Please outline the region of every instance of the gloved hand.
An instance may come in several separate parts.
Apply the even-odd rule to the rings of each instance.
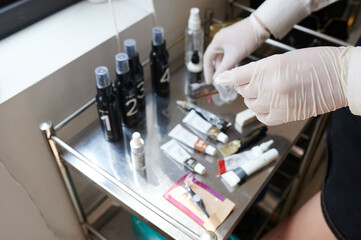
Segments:
[[[206,83],[211,84],[213,75],[217,77],[217,74],[234,67],[244,58],[247,56],[263,43],[270,35],[258,21],[254,15],[253,15],[228,27],[222,29],[216,34],[204,53],[203,60],[203,69]]]
[[[337,109],[348,105],[347,79],[348,65],[352,51],[348,48],[326,47],[319,47],[315,48],[307,48],[269,57],[231,70],[218,75],[216,83],[222,85],[230,85],[234,86],[235,90],[244,97],[245,104],[256,113],[257,118],[262,122],[268,125],[274,125],[292,121],[301,120]]]

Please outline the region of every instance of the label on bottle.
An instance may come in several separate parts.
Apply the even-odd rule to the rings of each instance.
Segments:
[[[200,83],[202,80],[202,72],[195,73],[193,72],[189,72],[188,70],[188,82],[191,83]]]
[[[194,149],[195,149],[199,151],[204,153],[206,148],[208,144],[208,143],[201,139],[198,139],[194,145]]]
[[[122,111],[124,123],[129,126],[133,126],[137,124],[138,112],[138,108],[137,99],[135,93],[135,89],[132,89],[127,92],[123,90],[124,96],[124,105]]]
[[[138,108],[139,110],[143,110],[145,106],[145,93],[144,80],[143,76],[139,74],[140,75],[136,76],[135,82],[136,84],[136,88],[137,102]]]
[[[140,77],[140,78],[136,80],[137,84],[136,89],[137,87],[137,98],[141,100],[144,99],[145,95],[144,82],[143,78]]]
[[[110,120],[109,111],[105,110],[103,110],[99,109],[98,112],[99,112],[99,116],[101,123],[101,125],[103,129],[105,138],[108,140],[112,140],[114,137],[114,135],[111,122]]]
[[[153,51],[151,54],[151,66],[152,82],[155,93],[159,95],[160,96],[167,96],[169,93],[170,72],[169,67],[169,63],[167,54],[157,54]],[[166,51],[165,48],[164,51]]]
[[[104,111],[100,110],[101,115],[100,118],[104,127],[108,132],[112,130],[111,127],[111,126],[109,118],[108,111]]]
[[[169,83],[170,78],[169,67],[167,66],[165,71],[164,71],[162,76],[160,80],[160,83]]]
[[[137,100],[134,96],[133,98],[131,98],[127,100],[126,100],[125,104],[126,108],[126,116],[129,117],[133,116],[133,115],[137,114],[138,110],[137,112]]]
[[[144,152],[140,153],[136,153],[132,152],[131,156],[132,160],[133,163],[135,168],[139,170],[144,168],[145,166],[145,159]]]

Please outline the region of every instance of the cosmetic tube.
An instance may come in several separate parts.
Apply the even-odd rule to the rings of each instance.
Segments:
[[[192,158],[190,154],[178,144],[176,140],[172,139],[160,147],[169,157],[182,164],[191,171],[203,175],[206,171],[205,167],[196,160]]]
[[[173,129],[173,130],[168,133],[169,136],[177,140],[194,149],[200,152],[208,154],[212,156],[216,155],[216,148],[212,146],[207,142],[201,139],[184,128],[179,124],[177,124]]]
[[[245,162],[241,164],[238,168],[231,171],[229,171],[221,175],[222,179],[226,181],[229,186],[234,187],[240,182],[242,181],[255,172],[259,170],[278,158],[279,154],[277,150],[274,148],[272,148],[254,160]]]
[[[192,109],[193,110],[189,111],[187,115],[183,118],[183,122],[189,125],[202,133],[207,134],[207,136],[220,142],[225,143],[228,141],[228,136],[222,132],[217,128],[210,123],[205,120],[198,114]]]
[[[274,141],[273,140],[269,140],[269,141],[263,143],[250,149],[251,150],[244,151],[238,154],[234,154],[230,156],[218,160],[218,165],[219,173],[222,174],[226,172],[237,168],[242,164],[247,161],[250,161],[255,159],[260,156],[266,151],[267,151]]]
[[[220,151],[224,157],[226,157],[241,151],[249,146],[253,143],[259,140],[265,136],[268,129],[266,126],[262,126],[252,131],[245,136],[240,139],[232,141],[219,148]]]
[[[219,129],[223,132],[226,132],[228,128],[233,124],[222,119],[218,116],[206,110],[201,108],[190,102],[178,100],[176,101],[177,105],[178,105],[184,109],[189,111],[189,110],[193,109],[202,117],[210,123]]]

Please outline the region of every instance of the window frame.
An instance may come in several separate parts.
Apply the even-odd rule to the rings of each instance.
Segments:
[[[81,0],[19,0],[0,8],[0,40],[34,23],[47,17],[52,14],[80,1]]]

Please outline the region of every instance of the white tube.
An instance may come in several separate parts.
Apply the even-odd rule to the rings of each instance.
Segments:
[[[176,140],[172,139],[160,147],[169,157],[182,164],[192,171],[200,174],[204,174],[206,170],[204,166],[196,161],[196,160],[192,159],[191,155],[178,144]]]
[[[214,114],[213,113],[201,108],[194,104],[190,102],[178,100],[176,102],[178,106],[179,106],[189,111],[192,109],[193,109],[200,115],[213,125],[217,127],[219,129],[224,132],[233,124],[222,119],[218,116]],[[197,89],[193,89],[194,92]]]
[[[212,138],[219,141],[225,144],[228,140],[228,136],[222,132],[217,128],[207,121],[203,119],[200,115],[196,113],[196,111],[192,109],[183,119],[183,122],[190,125],[190,126]]]
[[[206,153],[212,156],[216,155],[216,149],[205,141],[199,138],[184,128],[179,124],[177,124],[169,133],[168,135],[173,138],[183,143],[188,146],[201,152]]]
[[[246,161],[242,163],[240,167],[231,171],[229,171],[221,175],[222,178],[232,187],[236,186],[239,182],[246,178],[255,172],[267,165],[274,160],[278,158],[279,154],[277,150],[273,148],[264,153],[256,159],[252,161]]]
[[[256,159],[263,154],[263,152],[267,151],[274,141],[273,140],[269,140],[269,141],[263,143],[257,146],[255,146],[251,149],[243,152],[226,157],[223,158],[218,160],[218,165],[219,173],[222,174],[226,172],[237,168],[241,166],[245,163],[243,162],[254,160]]]
[[[273,148],[264,153],[254,161],[245,162],[245,164],[242,164],[241,167],[245,173],[249,176],[258,170],[269,164],[271,162],[277,158],[278,158],[279,154],[277,150],[274,148]]]

